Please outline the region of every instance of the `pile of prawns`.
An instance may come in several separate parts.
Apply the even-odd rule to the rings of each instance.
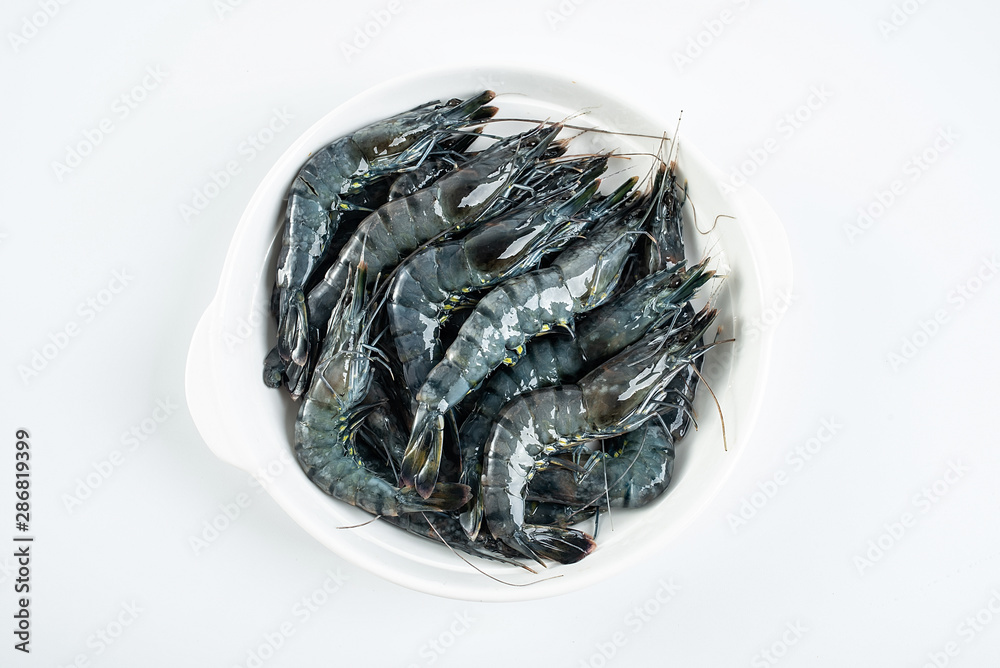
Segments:
[[[415,534],[446,542],[451,548],[507,562],[522,557],[572,564],[596,548],[593,536],[570,526],[611,507],[640,507],[658,497],[670,484],[676,444],[688,431],[703,357],[718,341],[703,343],[718,312],[709,305],[696,310],[691,301],[714,274],[706,260],[686,265],[681,214],[688,197],[662,147],[642,185],[635,176],[605,195],[599,187],[614,153],[571,155],[566,123],[543,122],[508,137],[488,133],[497,111],[489,90],[463,101],[431,102],[357,130],[312,154],[288,189],[272,304],[278,340],[264,362],[264,382],[272,388],[284,385],[299,405],[293,448],[304,473],[324,492]]]

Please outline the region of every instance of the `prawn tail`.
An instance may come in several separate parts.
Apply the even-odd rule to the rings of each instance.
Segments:
[[[454,511],[468,503],[472,492],[467,485],[456,483],[440,483],[432,487],[430,495],[425,496],[412,488],[404,488],[399,495],[399,512],[408,513],[427,511],[441,512]]]
[[[673,302],[679,304],[689,301],[694,298],[697,290],[714,277],[715,271],[706,269],[709,259],[707,259],[692,267],[684,274],[685,280],[675,292],[672,299]]]
[[[444,442],[444,415],[430,411],[423,405],[419,405],[414,418],[413,431],[405,452],[401,467],[401,478],[402,484],[415,487],[422,498],[429,498],[435,488],[439,470]]]
[[[284,304],[285,313],[278,334],[278,350],[283,360],[290,360],[295,366],[305,366],[308,360],[309,350],[306,304],[306,298],[301,288],[292,288],[287,291]]]
[[[470,486],[474,493],[470,501],[468,509],[460,514],[459,519],[461,526],[470,540],[475,540],[479,533],[482,523],[484,507],[478,484]]]
[[[578,562],[592,552],[596,545],[594,539],[585,533],[576,530],[547,526],[525,526],[524,535],[520,542],[537,557],[543,557],[564,564],[570,564]]]
[[[448,120],[459,121],[472,121],[488,119],[493,117],[498,112],[497,107],[483,106],[494,99],[495,95],[494,91],[486,90],[476,96],[470,98],[459,104],[445,113],[444,115]]]
[[[273,389],[281,386],[283,382],[285,369],[285,362],[281,358],[278,348],[274,347],[269,352],[264,361],[263,376],[264,384],[268,387]]]
[[[445,480],[457,480],[461,478],[463,467],[463,455],[461,450],[459,428],[454,410],[449,410],[445,415],[446,426],[444,444],[445,449],[442,455],[442,465],[439,471],[439,478]]]
[[[285,369],[286,379],[286,387],[292,399],[297,401],[308,391],[308,382],[311,376],[309,369],[303,366],[290,365]]]
[[[475,425],[477,421],[477,415],[468,419],[460,432],[459,439],[463,451],[462,471],[458,481],[470,486],[472,497],[468,506],[459,516],[459,523],[470,540],[475,540],[482,526],[484,511],[481,483],[482,470],[481,461],[482,448],[476,446],[480,439],[473,435],[475,429],[468,425]],[[478,422],[486,422],[480,413],[478,417]]]

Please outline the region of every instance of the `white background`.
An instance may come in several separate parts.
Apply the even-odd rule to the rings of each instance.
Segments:
[[[13,651],[13,548],[0,548],[0,664],[44,666],[255,666],[265,666],[506,664],[744,666],[993,665],[1000,647],[1000,595],[996,413],[997,255],[1000,242],[995,205],[999,56],[994,33],[1000,11],[986,0],[811,3],[770,0],[702,3],[577,1],[473,3],[419,1],[335,3],[188,0],[73,2],[11,0],[2,9],[0,163],[6,214],[0,220],[4,357],[0,430],[0,543],[13,536],[14,431],[31,431],[33,473],[32,653]],[[198,434],[184,405],[184,366],[191,332],[212,296],[234,227],[261,178],[292,141],[336,105],[372,85],[409,71],[473,61],[555,67],[601,83],[671,118],[684,109],[683,135],[727,173],[743,168],[788,228],[795,273],[792,304],[780,325],[762,414],[736,474],[706,512],[669,547],[628,572],[573,594],[525,604],[480,604],[441,599],[399,588],[345,563],[300,529],[241,472],[215,459]],[[186,221],[180,209],[233,159],[241,170],[200,213]],[[196,551],[191,539],[238,497],[250,502],[218,537]],[[240,144],[267,125],[276,108],[293,119],[252,157]],[[55,166],[103,122],[112,130],[68,172]],[[306,620],[297,603],[321,590],[331,572],[344,581]],[[825,419],[837,432],[800,465],[794,452],[821,433]],[[358,36],[374,13],[389,21],[364,43]],[[286,622],[293,631],[272,656],[265,644]],[[98,487],[78,493],[90,473],[110,470]],[[656,602],[661,580],[677,588],[668,603]],[[781,122],[798,110],[802,120],[791,134]],[[860,207],[880,214],[856,229]],[[31,365],[47,344],[51,359]],[[927,150],[926,170],[912,161]]]

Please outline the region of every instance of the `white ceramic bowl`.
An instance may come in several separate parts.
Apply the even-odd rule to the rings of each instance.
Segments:
[[[458,599],[506,601],[539,598],[574,590],[605,578],[664,548],[709,503],[738,462],[756,418],[767,373],[772,327],[747,327],[753,322],[773,322],[766,310],[778,294],[791,288],[791,264],[787,241],[778,219],[755,192],[745,187],[728,197],[720,187],[725,177],[681,137],[676,163],[697,211],[698,232],[688,210],[686,239],[689,259],[699,259],[709,252],[726,280],[714,289],[724,337],[736,336],[738,343],[717,349],[705,364],[725,416],[728,450],[724,452],[719,418],[708,394],[703,389],[696,404],[701,426],[679,444],[673,482],[666,494],[645,509],[616,511],[611,522],[603,522],[596,551],[576,565],[553,565],[538,577],[511,565],[475,559],[478,568],[511,583],[539,582],[527,587],[512,587],[485,577],[442,546],[376,521],[355,530],[337,528],[366,522],[371,517],[320,492],[296,466],[290,447],[295,408],[284,392],[266,388],[261,381],[262,361],[275,336],[268,309],[282,196],[310,152],[363,125],[435,98],[466,97],[487,87],[497,92],[502,116],[522,115],[559,120],[585,109],[590,113],[571,122],[658,137],[675,124],[637,109],[600,90],[563,76],[518,69],[486,67],[433,72],[399,79],[374,87],[338,107],[301,136],[274,165],[248,204],[229,249],[217,293],[194,332],[185,375],[189,409],[206,443],[220,458],[252,474],[295,521],[342,558],[391,581],[416,590]],[[658,141],[596,134],[581,137],[580,146],[619,146],[621,151],[655,151]],[[650,160],[636,158],[631,169],[644,174]]]

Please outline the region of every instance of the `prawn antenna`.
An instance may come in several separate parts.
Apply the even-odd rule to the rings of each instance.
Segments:
[[[420,512],[438,538],[451,552],[457,556],[468,565],[483,575],[497,582],[508,586],[519,587],[528,586],[549,580],[561,577],[561,575],[550,576],[528,583],[516,583],[508,582],[488,573],[474,564],[453,548],[442,536],[424,512]],[[536,575],[539,573],[525,564],[511,560],[503,559],[500,561],[518,566]]]
[[[712,227],[707,230],[701,230],[698,226],[696,221],[695,224],[696,228],[700,234],[705,235],[709,234],[714,231],[717,226],[719,218],[726,218],[736,220],[736,217],[728,214],[718,214],[714,220]],[[692,209],[694,209],[694,206],[692,202]]]
[[[378,443],[377,448],[381,449],[388,463],[397,487],[400,487],[400,475],[391,452],[389,449],[389,444],[379,439],[375,439]],[[381,407],[388,406],[388,401],[383,399],[368,406],[368,414],[373,413],[377,408]],[[364,424],[360,429],[364,430]]]
[[[371,362],[379,364],[384,368],[389,375],[391,380],[395,380],[395,375],[390,365],[387,354],[379,348],[370,344],[361,344],[362,351],[358,351],[358,355],[366,359]]]
[[[721,406],[715,394],[710,385],[698,369],[697,366],[692,364],[692,369],[709,391],[717,407],[719,414],[721,423],[724,446],[724,451],[728,451],[726,431],[723,412]],[[718,342],[723,343],[733,341],[733,340]]]
[[[477,128],[476,130],[453,129],[451,130],[437,130],[434,132],[439,132],[451,134],[468,135],[475,135],[476,137],[480,137],[497,140],[505,138],[501,136],[483,133],[481,128]]]
[[[676,158],[677,137],[679,133],[679,128],[684,110],[681,110],[678,117],[677,124],[675,128],[675,133],[671,143],[667,158],[668,168],[670,163]],[[667,138],[665,134],[663,138]]]
[[[724,286],[725,281],[728,276],[727,274],[720,274],[716,273],[713,277],[717,277],[719,281],[715,283],[711,294],[708,299],[708,304],[717,303],[719,298],[719,294]]]
[[[689,203],[692,211],[692,221],[695,228],[699,233],[704,234],[706,233],[702,233],[698,224],[697,213],[695,205],[693,200],[685,189],[685,203]],[[682,206],[683,209],[683,203]]]
[[[372,518],[362,523],[355,525],[335,527],[338,529],[352,529],[361,528],[366,526],[376,521],[377,520],[381,519],[382,515],[377,515]]]
[[[649,139],[662,139],[662,135],[655,135],[639,133],[635,133],[568,124],[562,123],[563,127],[576,130],[580,130],[586,133],[593,133],[642,138]],[[483,124],[501,122],[520,122],[538,124],[539,120],[514,117],[495,118],[481,119],[467,125],[470,125]],[[559,123],[552,121],[542,121],[542,125],[554,125]]]
[[[663,149],[669,139],[664,131],[661,138],[656,154],[653,154],[654,162],[659,162],[665,168],[669,168],[669,151],[666,159],[662,158]]]
[[[607,466],[605,461],[603,469],[605,489],[604,490],[605,504],[607,508],[608,517],[611,524],[611,531],[614,531],[613,518],[611,508],[610,491],[610,487],[608,480]],[[596,540],[597,528],[597,520],[599,513],[595,516],[595,533],[594,537]],[[604,444],[602,441],[602,453]],[[633,458],[633,465],[635,461]]]

